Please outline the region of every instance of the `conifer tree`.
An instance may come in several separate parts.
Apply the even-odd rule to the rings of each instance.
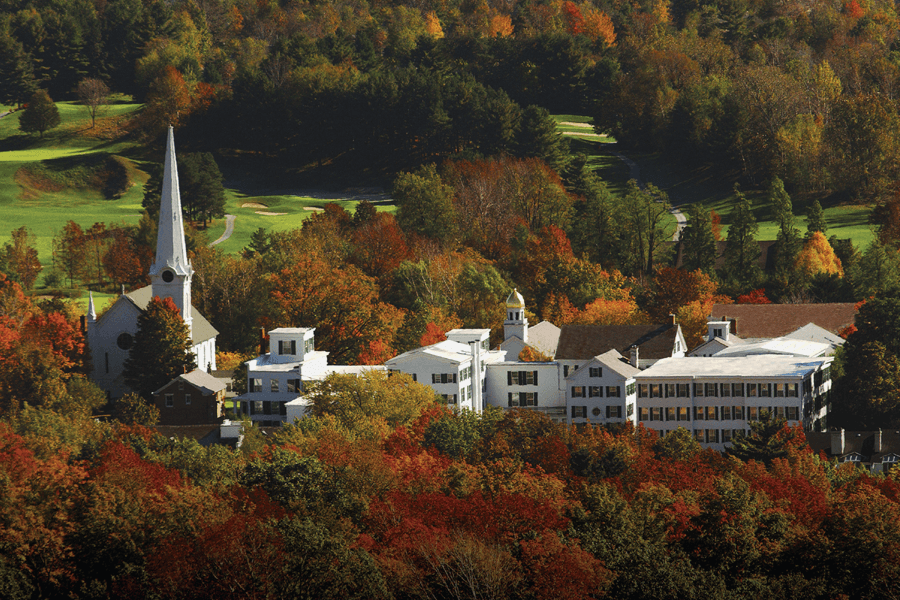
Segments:
[[[825,219],[823,210],[818,200],[814,200],[814,201],[807,211],[807,235],[810,236],[816,232],[826,233],[827,229],[827,225]]]
[[[138,327],[129,356],[124,363],[123,376],[127,385],[144,398],[149,400],[154,392],[179,375],[192,371],[197,365],[194,357],[188,328],[171,298],[161,299],[155,296],[138,319]]]
[[[792,202],[781,179],[776,176],[771,182],[769,192],[769,200],[774,220],[779,225],[779,231],[776,238],[775,275],[777,281],[787,291],[794,289],[806,282],[795,271],[796,258],[802,246],[802,242],[800,233],[795,226]]]
[[[759,227],[752,211],[751,203],[741,191],[736,184],[734,190],[737,197],[737,202],[731,213],[731,224],[727,234],[724,254],[726,274],[725,279],[735,281],[741,286],[753,287],[759,277],[758,259],[761,252],[756,237]]]
[[[749,435],[737,435],[733,439],[731,448],[727,449],[728,454],[744,461],[755,460],[769,465],[774,459],[786,456],[789,445],[796,435],[793,429],[785,429],[786,420],[782,418],[775,418],[771,411],[762,410],[759,421],[749,421],[748,425],[751,431]]]
[[[716,241],[712,229],[711,215],[698,202],[688,208],[689,216],[688,226],[682,231],[682,238],[684,257],[684,268],[690,271],[700,270],[708,274],[714,274],[717,251]]]

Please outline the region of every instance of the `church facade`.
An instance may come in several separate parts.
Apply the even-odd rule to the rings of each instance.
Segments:
[[[188,327],[198,368],[208,372],[216,368],[215,359],[217,331],[191,303],[191,284],[193,269],[187,255],[183,224],[173,131],[170,126],[168,133],[155,260],[149,272],[152,284],[122,295],[98,318],[91,297],[88,310],[86,336],[92,359],[91,379],[114,399],[131,391],[125,383],[123,376],[123,368],[138,329],[138,319],[153,297],[172,298]]]

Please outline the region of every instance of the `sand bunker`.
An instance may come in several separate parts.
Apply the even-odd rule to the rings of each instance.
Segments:
[[[253,208],[262,209],[269,208],[265,205],[260,203],[252,202],[248,202],[241,205],[242,208]]]
[[[324,210],[323,208],[317,207],[312,207],[306,206],[302,208],[304,209],[303,210],[315,212],[323,212]]]
[[[286,213],[273,212],[259,211],[255,211],[256,214],[267,216],[280,216],[288,214]]]

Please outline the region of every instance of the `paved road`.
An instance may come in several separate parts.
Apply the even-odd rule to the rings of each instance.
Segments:
[[[209,244],[209,248],[215,246],[229,239],[233,232],[234,228],[234,224],[236,217],[233,215],[227,214],[225,215],[226,221],[226,228],[223,234],[216,240]]]
[[[2,118],[13,112],[14,111],[7,111],[0,113],[0,118]]]
[[[637,182],[642,189],[644,185],[640,175],[640,169],[636,162],[620,153],[614,152],[613,154],[622,161],[629,167],[630,173],[629,177]],[[675,231],[672,237],[672,241],[678,242],[681,232],[687,226],[687,219],[680,209],[672,207],[669,212],[676,218],[677,226]]]

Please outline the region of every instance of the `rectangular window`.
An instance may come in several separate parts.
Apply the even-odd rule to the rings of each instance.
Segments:
[[[664,389],[664,393],[666,398],[676,397],[676,384],[665,384]]]
[[[721,419],[724,420],[730,420],[732,419],[731,406],[722,406],[721,409]]]
[[[587,414],[587,406],[572,406],[572,409],[571,413],[573,418],[586,418]]]
[[[652,407],[651,410],[650,421],[662,421],[662,407]]]
[[[747,420],[751,421],[755,421],[759,420],[758,415],[758,411],[757,407],[753,406],[747,406]]]
[[[174,405],[174,398],[173,394],[166,394],[165,397],[165,406],[168,407],[173,407]]]
[[[748,383],[746,387],[747,397],[757,397],[758,395],[757,390],[759,386],[755,383]]]
[[[774,383],[774,397],[785,397],[785,384],[779,383]]]
[[[640,407],[639,412],[639,421],[648,421],[649,419],[649,409],[646,407]]]
[[[732,430],[730,429],[726,429],[722,430],[722,442],[725,443],[730,443],[732,439]]]
[[[676,407],[666,407],[665,412],[665,421],[676,421]]]
[[[734,383],[731,385],[732,391],[732,396],[737,397],[744,397],[744,383]]]
[[[778,407],[774,407],[775,414],[775,418],[780,419],[785,419],[786,417],[785,407],[783,406],[776,406]]]
[[[773,385],[769,383],[762,383],[758,385],[759,389],[759,397],[771,397],[772,393],[771,386]]]
[[[649,384],[638,384],[638,398],[645,398],[649,397]]]
[[[251,410],[254,411],[250,414],[263,414],[263,407],[265,403],[260,400],[251,402]]]
[[[602,367],[590,367],[589,370],[589,376],[592,378],[597,378],[602,377]]]
[[[563,368],[563,373],[564,377],[568,377],[570,369],[569,365],[564,365]]]
[[[573,386],[571,389],[571,396],[574,398],[581,398],[585,397],[585,388],[582,386]]]
[[[740,420],[744,419],[744,406],[732,406],[732,416],[734,420]]]
[[[718,407],[712,406],[706,406],[706,420],[718,420]]]
[[[249,382],[250,392],[262,393],[262,379],[258,378],[250,378]]]
[[[662,398],[662,384],[650,384],[650,398]]]
[[[271,379],[270,388],[271,386],[271,392],[274,393],[278,393],[279,391],[279,383],[277,379]]]
[[[184,395],[185,401],[185,405],[191,405],[191,394],[188,393]]]
[[[606,418],[621,418],[622,411],[621,406],[606,406]]]
[[[704,389],[703,384],[699,383],[695,383],[694,386],[694,396],[699,397],[703,397],[704,395]]]
[[[508,407],[519,407],[519,392],[509,392],[508,395]]]
[[[704,430],[700,429],[694,429],[694,435],[696,440],[701,443],[705,442],[704,435]]]
[[[602,386],[588,386],[588,397],[602,397]]]
[[[724,383],[719,386],[720,396],[725,397],[731,397],[731,384]]]
[[[287,392],[296,393],[300,393],[302,389],[301,386],[301,379],[287,379]]]
[[[690,421],[690,413],[688,407],[677,407],[677,421]]]
[[[635,408],[634,404],[628,404],[627,407],[627,417],[629,417],[633,416]]]
[[[606,397],[621,397],[620,390],[621,392],[620,386],[606,386]]]
[[[445,400],[447,404],[457,404],[457,395],[455,394],[441,394],[441,397]]]
[[[787,383],[786,386],[786,397],[799,397],[799,391],[797,383]]]
[[[267,415],[271,415],[272,413],[272,403],[268,401],[264,401],[266,402],[263,402],[263,414]]]
[[[634,395],[635,393],[636,387],[636,383],[632,383],[627,385],[626,390],[626,395]]]
[[[719,439],[719,434],[718,436],[719,430],[717,429],[707,429],[706,434],[707,442],[714,443],[718,443]]]
[[[439,383],[443,384],[450,383],[457,383],[457,373],[437,373],[432,375],[432,383]]]
[[[793,406],[787,408],[787,419],[793,421],[799,420],[799,407]]]
[[[710,397],[717,397],[717,384],[713,383],[705,383],[705,396]]]
[[[314,350],[314,339],[311,338],[304,341],[304,352],[306,353],[313,352]]]
[[[694,407],[694,420],[704,420],[705,418],[705,407]]]
[[[676,389],[677,397],[683,397],[685,398],[690,397],[689,389],[690,390],[689,384],[685,383],[676,384]]]

